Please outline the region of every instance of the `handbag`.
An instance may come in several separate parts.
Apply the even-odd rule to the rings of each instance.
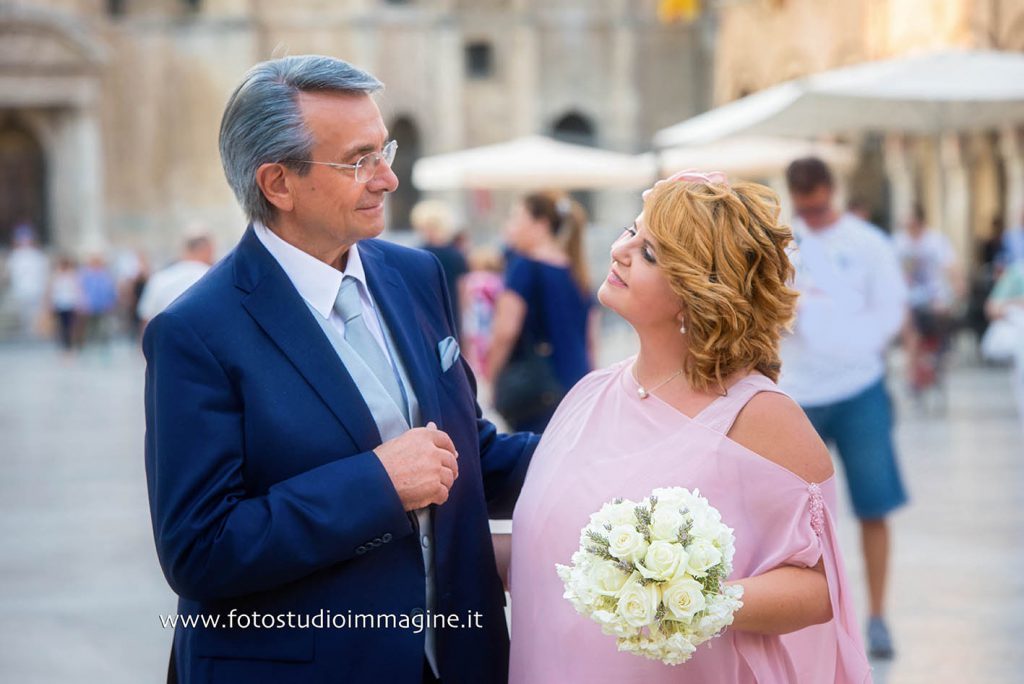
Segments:
[[[1014,361],[1016,356],[1024,351],[1024,313],[1012,308],[1005,317],[992,321],[988,327],[981,341],[980,350],[983,358],[991,362],[1005,362]]]
[[[525,322],[514,349],[513,355],[495,380],[494,393],[494,405],[496,410],[509,425],[515,426],[550,413],[564,396],[565,392],[553,369],[551,358],[552,346],[546,339],[546,335],[541,335],[541,339],[534,339],[533,331],[527,329]],[[546,321],[543,310],[543,300],[533,299],[540,302],[541,311],[540,320],[543,327]],[[534,289],[539,280],[534,277]]]

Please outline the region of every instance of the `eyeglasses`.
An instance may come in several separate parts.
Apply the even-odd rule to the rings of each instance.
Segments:
[[[397,151],[397,141],[393,140],[385,144],[380,152],[372,152],[361,157],[353,164],[349,164],[303,160],[292,160],[297,163],[324,165],[340,170],[349,169],[354,169],[355,180],[360,183],[366,183],[376,175],[382,162],[391,167]]]

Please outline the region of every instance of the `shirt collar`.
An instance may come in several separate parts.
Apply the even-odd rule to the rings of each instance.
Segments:
[[[357,244],[353,244],[349,250],[344,273],[338,270],[287,242],[259,221],[253,221],[253,229],[258,239],[281,266],[304,300],[325,318],[329,318],[332,311],[344,277],[351,276],[361,284],[364,292],[368,292],[364,268],[362,263]]]

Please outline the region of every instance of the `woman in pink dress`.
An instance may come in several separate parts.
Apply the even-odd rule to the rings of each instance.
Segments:
[[[645,193],[644,211],[611,248],[611,271],[599,292],[600,302],[626,319],[640,336],[638,355],[588,375],[563,400],[534,456],[514,515],[511,575],[512,609],[512,684],[661,682],[863,684],[871,676],[856,626],[834,524],[836,489],[829,453],[798,406],[777,388],[779,337],[793,317],[797,294],[787,286],[793,272],[785,252],[792,233],[778,222],[778,199],[767,187],[746,183],[731,186],[722,174],[683,173]],[[567,564],[579,544],[580,530],[603,503],[618,497],[640,500],[656,487],[698,488],[736,533],[734,571],[729,581],[743,586],[743,607],[735,613],[733,624],[681,665],[671,666],[617,650],[615,640],[566,602],[555,564]]]

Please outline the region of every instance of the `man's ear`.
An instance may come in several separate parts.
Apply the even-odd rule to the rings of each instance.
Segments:
[[[265,163],[258,168],[255,175],[256,182],[267,201],[280,211],[289,212],[293,210],[294,206],[293,190],[286,168],[281,163]]]

